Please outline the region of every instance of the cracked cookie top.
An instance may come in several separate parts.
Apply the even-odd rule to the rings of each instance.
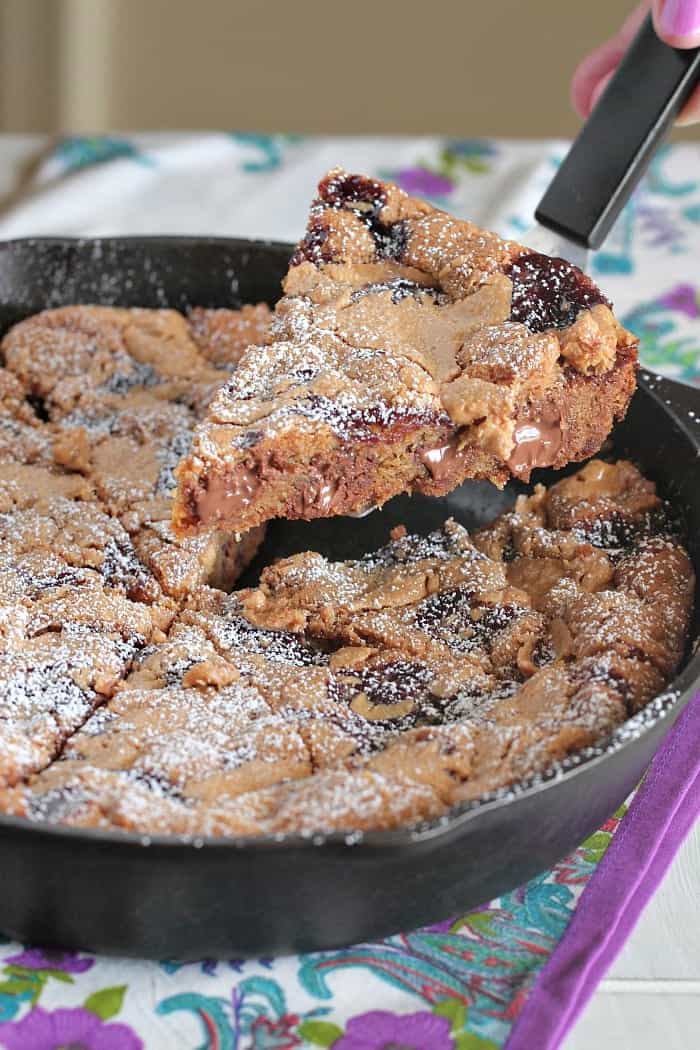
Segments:
[[[183,533],[215,520],[234,529],[275,516],[306,517],[355,512],[407,489],[444,493],[466,477],[488,477],[501,485],[511,474],[527,479],[534,465],[561,465],[594,451],[625,408],[634,386],[636,340],[618,324],[605,297],[588,277],[566,261],[541,255],[414,199],[389,183],[336,170],[321,180],[305,234],[293,256],[267,344],[243,354],[235,373],[211,402],[204,422],[197,428],[191,455],[181,464],[174,523]]]

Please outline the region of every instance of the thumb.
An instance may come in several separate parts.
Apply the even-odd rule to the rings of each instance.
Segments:
[[[653,0],[652,11],[655,29],[662,40],[673,47],[682,48],[691,48],[700,46],[700,0]]]

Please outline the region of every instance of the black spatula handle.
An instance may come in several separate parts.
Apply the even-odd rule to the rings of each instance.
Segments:
[[[589,248],[596,249],[600,246],[644,171],[660,141],[691,94],[700,77],[700,48],[684,50],[671,47],[659,39],[648,15],[593,111],[574,142],[538,207],[535,214],[539,223]]]

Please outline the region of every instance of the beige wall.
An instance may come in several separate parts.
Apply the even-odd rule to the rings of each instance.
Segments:
[[[577,59],[618,26],[632,0],[481,0],[445,0],[441,3],[387,0],[109,0],[0,0],[0,130],[92,131],[106,129],[218,127],[270,131],[450,133],[464,135],[572,135],[578,124],[569,104],[568,83]]]

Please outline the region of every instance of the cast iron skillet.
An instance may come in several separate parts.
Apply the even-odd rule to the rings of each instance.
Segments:
[[[311,839],[300,837],[193,841],[51,827],[0,816],[0,930],[13,937],[45,945],[164,958],[187,958],[279,953],[336,947],[443,919],[516,887],[558,860],[602,824],[636,784],[666,731],[699,683],[700,655],[695,654],[666,693],[615,734],[605,746],[582,753],[554,775],[460,807],[441,820],[419,828],[366,834],[359,840],[338,835]],[[44,308],[79,302],[155,307],[222,306],[277,298],[290,251],[289,245],[233,240],[176,238],[121,238],[100,241],[28,240],[0,244],[0,329]],[[700,395],[687,387],[644,374],[626,419],[616,430],[609,451],[635,460],[685,515],[693,558],[700,565],[700,486],[698,476]],[[271,526],[264,559],[312,546],[336,557],[355,556],[385,541],[390,526],[400,521],[420,532],[439,525],[449,513],[470,527],[488,521],[513,500],[513,487],[502,493],[489,485],[469,483],[446,499],[400,498],[362,521],[344,519]]]

